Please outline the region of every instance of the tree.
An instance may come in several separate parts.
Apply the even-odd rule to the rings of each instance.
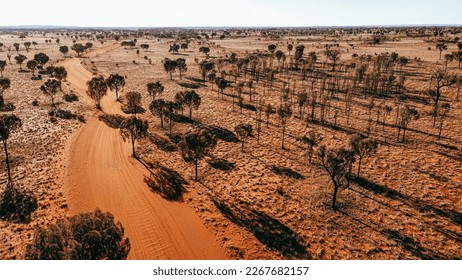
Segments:
[[[149,106],[149,109],[153,115],[157,115],[160,119],[162,129],[163,127],[164,129],[163,120],[164,116],[165,100],[161,99],[154,99]]]
[[[309,163],[312,163],[312,158],[314,150],[314,147],[317,146],[320,141],[322,141],[323,138],[313,130],[310,130],[306,135],[302,137],[302,141],[307,144],[308,144],[308,155]]]
[[[68,74],[67,71],[64,66],[60,66],[56,67],[53,67],[53,76],[61,82],[66,79]]]
[[[176,70],[177,66],[177,62],[175,60],[171,60],[167,58],[166,57],[163,61],[164,70],[170,75],[170,80],[172,80],[172,73]]]
[[[413,108],[408,105],[405,105],[404,107],[399,110],[398,127],[398,141],[400,141],[400,138],[399,140],[401,130],[403,130],[403,134],[402,137],[401,142],[405,142],[405,133],[407,129],[410,122],[410,121],[419,119],[419,114],[416,109]]]
[[[123,107],[123,111],[126,112],[130,112],[136,119],[136,113],[138,112],[142,112],[143,110],[141,107],[142,96],[139,92],[131,91],[125,95],[125,103]]]
[[[209,56],[208,55],[210,51],[210,48],[205,46],[203,46],[199,48],[199,52],[203,53],[205,56]]]
[[[0,60],[0,78],[3,78],[3,71],[4,71],[7,64],[5,60]]]
[[[163,113],[164,116],[168,117],[169,123],[169,136],[172,137],[172,132],[173,118],[175,114],[175,112],[178,108],[178,104],[172,101],[165,101],[163,108],[162,108],[164,112]]]
[[[274,53],[275,49],[276,51],[277,46],[275,44],[271,44],[269,45],[268,46],[268,50],[270,53]]]
[[[182,78],[182,73],[188,72],[187,71],[187,67],[186,62],[184,58],[179,58],[177,59],[176,60],[176,64],[179,71],[180,77],[181,80]]]
[[[39,53],[34,55],[34,60],[37,61],[38,64],[43,67],[49,60],[49,57],[44,53]]]
[[[27,245],[26,250],[25,259],[32,260],[124,260],[128,257],[131,247],[128,237],[124,237],[124,229],[121,223],[114,221],[114,216],[108,212],[103,212],[97,208],[94,212],[81,213],[66,220],[58,220],[55,224],[49,225],[45,228],[40,227],[34,234],[33,241]]]
[[[182,43],[180,47],[184,52],[186,49],[188,49],[189,46],[188,43]]]
[[[17,53],[19,52],[19,45],[20,47],[19,43],[14,43],[13,46],[14,46]]]
[[[71,48],[72,50],[76,52],[78,57],[80,57],[80,56],[85,50],[85,46],[80,43],[75,43]]]
[[[358,135],[354,135],[350,140],[350,146],[353,152],[354,152],[358,159],[358,164],[357,177],[360,177],[360,173],[361,165],[363,159],[371,156],[371,155],[376,153],[378,148],[378,144],[377,140],[369,138],[363,138],[362,136]]]
[[[102,76],[98,76],[100,77],[93,77],[91,80],[87,81],[87,93],[93,100],[97,101],[97,109],[101,109],[100,101],[103,96],[107,94],[107,90],[108,90],[107,84],[105,80]]]
[[[453,52],[453,55],[452,53],[454,60],[458,62],[458,68],[461,69],[462,57],[462,51],[458,50],[460,51]]]
[[[335,69],[336,63],[340,57],[340,52],[337,50],[332,50],[328,49],[330,50],[326,50],[325,55],[326,53],[326,57],[332,61],[332,72],[335,72]]]
[[[159,93],[160,94],[163,93],[164,89],[164,87],[160,81],[156,81],[155,83],[148,83],[147,85],[147,89],[148,93],[152,98],[153,101]]]
[[[290,57],[290,54],[293,49],[293,45],[292,44],[288,44],[287,47],[287,49]]]
[[[187,106],[189,109],[189,117],[191,121],[192,119],[192,110],[195,109],[197,110],[199,107],[201,103],[201,97],[193,90],[189,91],[186,91],[184,94],[183,100],[183,104]]]
[[[27,53],[29,51],[31,44],[31,42],[24,42],[24,45]]]
[[[244,145],[246,140],[252,133],[252,127],[250,124],[246,124],[242,123],[238,125],[234,129],[240,140],[242,144],[241,149],[243,153],[244,151]]]
[[[48,79],[40,88],[41,91],[45,94],[50,96],[51,97],[52,105],[55,109],[56,107],[56,106],[54,102],[54,97],[58,91],[61,87],[61,83],[59,80],[53,79]]]
[[[147,51],[149,48],[149,44],[140,44],[140,46],[143,50]]]
[[[338,190],[340,187],[344,185],[346,180],[348,176],[348,172],[351,165],[354,160],[354,153],[350,150],[343,148],[327,148],[323,144],[318,150],[317,154],[320,160],[321,167],[327,172],[329,176],[334,187],[334,190],[332,202],[332,209],[336,212],[336,201]]]
[[[432,98],[433,102],[433,126],[435,126],[436,120],[438,113],[438,107],[442,92],[441,93],[441,89],[451,86],[457,82],[457,76],[449,73],[441,69],[436,70],[432,71],[430,85],[431,86],[433,85],[434,89],[428,90],[428,95]]]
[[[195,166],[195,180],[198,181],[198,161],[202,158],[210,154],[210,153],[216,145],[217,143],[216,137],[206,130],[202,129],[197,131],[193,130],[186,132],[183,136],[179,146],[180,153],[183,158],[186,162],[194,162]]]
[[[0,139],[3,144],[5,155],[5,161],[7,169],[7,191],[11,193],[15,191],[14,190],[11,173],[9,157],[8,150],[8,141],[10,134],[18,130],[22,126],[22,122],[20,118],[12,114],[0,115]]]
[[[130,139],[132,146],[132,153],[133,157],[138,158],[136,154],[135,147],[135,140],[142,138],[144,138],[147,136],[148,126],[148,122],[144,120],[139,119],[134,116],[133,116],[122,121],[119,127],[121,135],[124,140]]]
[[[180,47],[180,45],[175,43],[176,44],[170,45],[169,50],[170,53],[177,53],[179,51]]]
[[[88,41],[85,45],[85,49],[91,49],[93,47],[93,43],[89,42]]]
[[[439,51],[439,58],[441,61],[442,52],[443,50],[447,50],[447,45],[444,43],[439,43],[435,45],[437,46],[436,47]]]
[[[27,57],[21,54],[20,54],[16,56],[15,57],[16,62],[20,65],[20,70],[22,70],[22,64],[27,58]]]
[[[439,111],[441,112],[439,115],[439,128],[438,139],[441,139],[442,129],[443,129],[444,121],[448,115],[451,108],[449,103],[443,103],[439,106],[441,107]]]
[[[69,51],[69,47],[67,46],[60,46],[59,49],[59,51],[63,54],[64,58]]]
[[[280,105],[277,112],[281,123],[282,131],[282,149],[285,149],[284,142],[285,136],[285,132],[287,124],[288,119],[292,116],[292,112],[290,104],[286,104]]]
[[[4,105],[4,94],[6,90],[10,88],[11,84],[11,82],[9,78],[0,78],[0,107],[3,107]]]
[[[29,60],[26,65],[28,69],[32,71],[33,75],[34,78],[35,76],[35,70],[37,69],[38,63],[34,60]]]
[[[219,91],[223,96],[223,93],[224,89],[228,86],[229,82],[225,79],[218,77],[215,81],[217,85],[217,87]]]
[[[118,94],[120,89],[121,91],[125,85],[125,78],[122,76],[118,74],[111,74],[107,80],[106,81],[107,84],[111,90],[115,91],[116,95],[116,100],[119,101],[119,96]]]

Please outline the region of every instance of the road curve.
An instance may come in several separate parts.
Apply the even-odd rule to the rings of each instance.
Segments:
[[[212,234],[208,231],[192,208],[185,203],[167,201],[150,191],[142,179],[149,174],[140,163],[130,157],[131,151],[130,143],[124,143],[118,131],[107,126],[98,119],[99,112],[94,112],[80,130],[68,147],[65,192],[67,197],[70,214],[74,214],[84,211],[91,211],[98,207],[102,210],[112,212],[116,219],[120,220],[131,243],[131,250],[128,259],[226,259],[226,256]],[[81,95],[85,97],[86,83],[93,75],[82,66],[80,58],[71,58],[63,61],[59,64],[65,66],[68,72],[67,80]],[[114,99],[113,94],[102,98],[102,107],[105,112],[122,114],[120,106]],[[119,45],[110,45],[87,55],[94,56],[113,49]],[[80,100],[87,103],[91,102],[90,98],[84,97]]]

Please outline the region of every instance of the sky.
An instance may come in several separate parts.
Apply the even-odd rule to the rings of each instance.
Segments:
[[[457,25],[462,25],[462,0],[422,0],[418,1],[396,0],[369,1],[363,0],[252,0],[230,0],[226,1],[212,0],[148,0],[82,0],[74,1],[40,0],[10,0],[0,3],[0,26],[37,25],[77,26],[82,27],[214,27],[269,26],[273,27],[286,26],[345,26],[410,25],[438,25],[442,24]]]

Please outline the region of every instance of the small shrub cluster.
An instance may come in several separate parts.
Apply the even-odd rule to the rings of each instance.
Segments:
[[[120,222],[115,223],[113,215],[107,212],[102,212],[99,208],[92,212],[82,213],[72,217],[67,220],[60,220],[55,224],[50,225],[45,228],[39,228],[35,233],[32,243],[27,246],[26,250],[25,259],[38,260],[60,260],[64,259],[71,260],[121,260],[126,259],[129,253],[131,246],[128,238],[124,238],[124,229]]]

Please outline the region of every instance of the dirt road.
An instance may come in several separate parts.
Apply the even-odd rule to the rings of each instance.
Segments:
[[[95,112],[80,130],[69,148],[67,159],[67,175],[66,194],[71,214],[93,210],[98,206],[101,210],[113,213],[116,219],[121,221],[130,240],[132,248],[128,259],[222,259],[227,258],[213,236],[205,227],[193,209],[186,203],[166,201],[150,191],[142,179],[149,174],[141,164],[131,157],[131,147],[129,143],[123,142],[118,130],[110,128],[98,119],[99,112]],[[86,83],[93,75],[82,66],[79,58],[72,58],[63,61],[61,65],[65,66],[68,72],[68,81],[81,95],[85,95]],[[104,111],[112,114],[117,113],[121,114],[120,103],[116,102],[113,94],[109,94],[103,98],[101,105]],[[88,56],[94,56],[113,49],[118,45],[111,45],[93,52]],[[83,97],[81,102],[91,102],[89,98]]]

